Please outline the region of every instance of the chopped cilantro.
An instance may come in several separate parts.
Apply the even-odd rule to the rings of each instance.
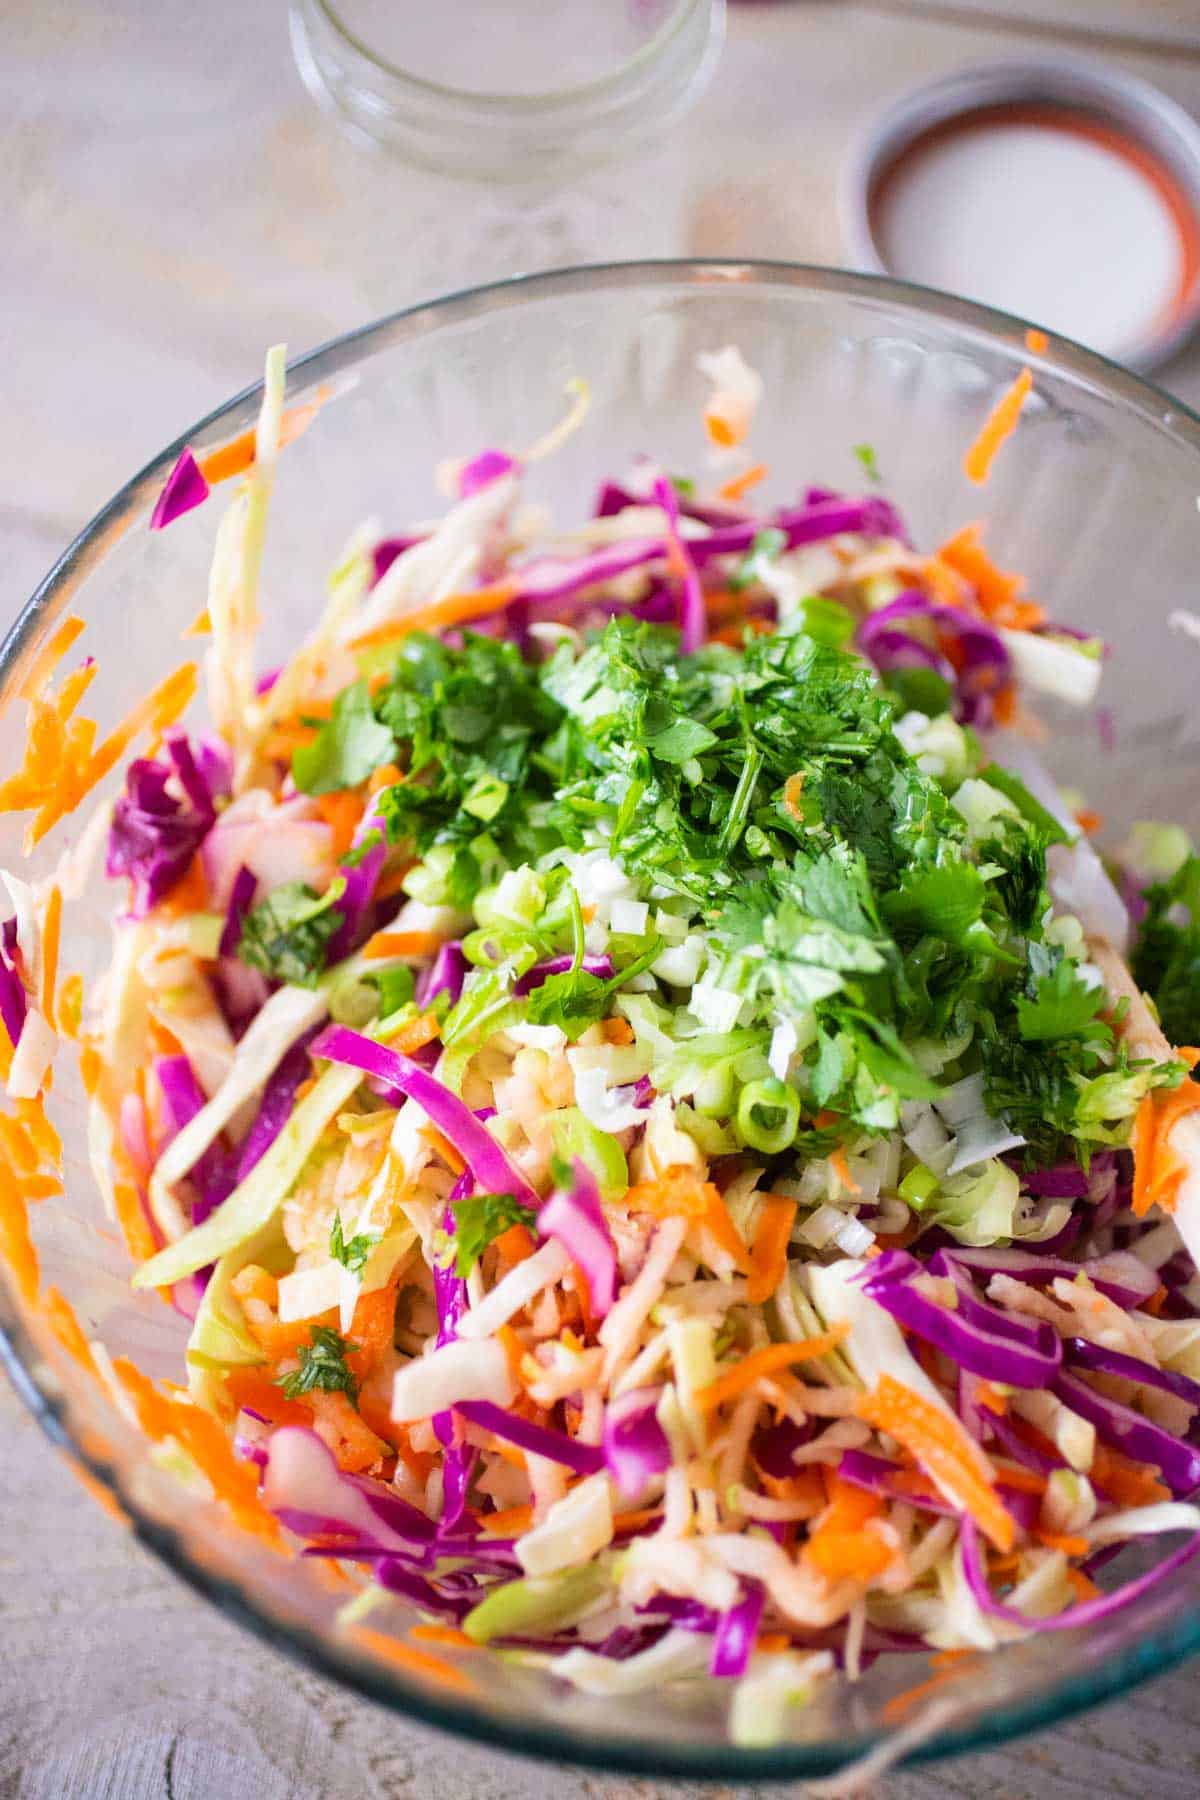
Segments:
[[[878,466],[876,449],[868,443],[864,442],[853,446],[853,453],[863,469],[869,480],[876,484],[881,483],[883,478]]]
[[[357,1234],[348,1241],[344,1237],[341,1215],[339,1210],[334,1216],[329,1239],[329,1251],[332,1258],[352,1273],[360,1273],[379,1241],[379,1234],[365,1233]]]
[[[360,681],[343,690],[334,701],[330,719],[322,724],[313,743],[299,747],[293,754],[293,777],[300,791],[318,795],[356,786],[394,757],[396,745],[392,732],[376,718],[365,681]]]
[[[295,1399],[315,1390],[346,1393],[353,1403],[357,1400],[357,1381],[347,1365],[346,1356],[356,1347],[329,1326],[313,1326],[310,1335],[310,1343],[299,1350],[299,1368],[281,1377],[278,1382],[286,1398]]]
[[[1027,1041],[1094,1036],[1098,1031],[1105,1040],[1111,1036],[1110,1029],[1099,1022],[1099,1015],[1108,1002],[1104,986],[1084,980],[1076,963],[1062,957],[1047,970],[1035,976],[1033,998],[1022,996],[1015,1002],[1020,1036]],[[1030,968],[1035,969],[1044,954],[1041,945],[1030,945]]]
[[[516,1224],[533,1226],[537,1213],[510,1194],[487,1194],[463,1198],[452,1202],[455,1225],[454,1239],[456,1275],[464,1279],[470,1275],[483,1251],[506,1230]]]
[[[1154,884],[1145,891],[1146,911],[1140,926],[1132,960],[1133,972],[1140,986],[1154,998],[1165,1035],[1174,1044],[1194,1044],[1200,1031],[1200,858],[1189,856],[1169,880]]]
[[[249,911],[245,919],[237,952],[242,961],[275,979],[295,985],[313,986],[324,968],[328,946],[343,920],[335,905],[345,889],[345,878],[337,877],[322,896],[302,882],[286,883]]]

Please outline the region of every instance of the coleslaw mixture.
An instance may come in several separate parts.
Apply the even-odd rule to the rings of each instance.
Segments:
[[[1200,866],[1177,828],[1140,827],[1115,882],[1033,748],[1035,698],[1091,703],[1105,647],[1047,619],[969,527],[931,556],[914,547],[863,445],[864,497],[815,488],[772,508],[747,447],[762,386],[734,349],[703,359],[713,494],[643,459],[567,526],[523,498],[525,472],[586,414],[581,384],[563,428],[523,455],[491,448],[440,473],[453,501],[443,516],[390,539],[368,524],[349,541],[318,621],[280,670],[255,671],[258,574],[278,449],[315,411],[284,412],[282,352],[272,352],[258,431],[199,464],[185,452],[154,514],[165,526],[232,474],[242,482],[219,532],[206,616],[210,736],[172,725],[186,681],[138,714],[153,740],[85,834],[125,889],[109,973],[86,1007],[54,977],[65,877],[35,892],[13,875],[0,955],[8,1094],[33,1107],[61,1035],[81,1032],[96,1176],[138,1259],[135,1286],[161,1289],[192,1319],[185,1395],[82,1348],[180,1467],[354,1578],[353,1621],[394,1593],[419,1608],[426,1639],[535,1660],[585,1692],[617,1696],[680,1677],[735,1677],[734,1737],[769,1742],[818,1679],[892,1651],[979,1648],[1102,1619],[1200,1550],[1199,1087],[1189,1079],[1200,974]],[[0,801],[37,809],[35,837],[106,772],[91,738],[47,786],[31,761]],[[1103,1593],[1093,1577],[1124,1542],[1185,1533],[1151,1573]]]

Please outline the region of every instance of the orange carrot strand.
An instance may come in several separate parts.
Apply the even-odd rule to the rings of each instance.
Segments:
[[[996,455],[1004,443],[1015,430],[1025,401],[1032,387],[1032,371],[1025,366],[996,405],[964,458],[964,471],[973,484],[982,485],[987,479]]]

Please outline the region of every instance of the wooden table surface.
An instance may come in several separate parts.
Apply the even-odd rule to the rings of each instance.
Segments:
[[[832,193],[849,144],[876,106],[915,81],[978,60],[1054,48],[1055,32],[980,17],[983,0],[955,9],[813,1],[736,9],[715,83],[669,144],[634,175],[600,177],[514,234],[494,215],[473,231],[445,230],[445,198],[427,181],[344,143],[305,95],[289,59],[283,0],[44,1],[39,7],[0,7],[0,344],[3,348],[4,487],[0,490],[1,608],[10,617],[66,541],[126,476],[186,424],[257,375],[263,345],[283,337],[297,351],[407,301],[538,261],[689,253],[841,260]],[[264,1649],[194,1597],[91,1505],[0,1382],[0,1800],[396,1800],[419,1795],[521,1800],[543,1790],[546,1771],[455,1743],[387,1715]],[[883,1790],[900,1800],[952,1795],[1067,1800],[1124,1795],[1184,1800],[1200,1791],[1200,1704],[1195,1664],[1140,1690],[1133,1698],[1003,1751],[889,1778]],[[995,12],[1060,18],[1075,51],[1089,16],[1135,20],[1128,43],[1090,48],[1153,80],[1200,113],[1200,13],[1195,0],[1014,2]],[[653,1785],[562,1770],[553,1776],[557,1800],[651,1800]],[[1200,403],[1200,349],[1192,349],[1161,377],[1186,399]]]

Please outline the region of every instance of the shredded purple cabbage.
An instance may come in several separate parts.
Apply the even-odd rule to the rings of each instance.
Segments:
[[[28,1008],[27,995],[16,965],[17,939],[17,920],[14,916],[4,921],[0,933],[0,1014],[13,1047],[18,1043]]]
[[[138,758],[129,765],[125,791],[114,804],[105,868],[109,877],[128,876],[134,885],[133,914],[139,918],[160,902],[185,874],[217,816],[213,794],[183,734],[173,734],[168,746],[169,762]],[[184,791],[180,796],[168,790],[172,780]]]
[[[709,1672],[715,1678],[739,1678],[745,1673],[753,1650],[765,1604],[765,1591],[760,1582],[746,1581],[742,1596],[736,1604],[720,1617],[715,1633]]]
[[[523,1450],[561,1464],[581,1475],[594,1474],[605,1466],[604,1451],[598,1447],[583,1443],[560,1432],[536,1425],[489,1401],[460,1401],[453,1409],[475,1426],[511,1443]]]
[[[149,523],[150,530],[161,530],[179,517],[203,503],[211,490],[189,446],[185,447],[167,478],[153,509]]]
[[[653,1476],[665,1473],[671,1462],[670,1444],[655,1412],[662,1390],[658,1388],[639,1388],[629,1390],[610,1400],[606,1408],[603,1435],[603,1453],[609,1472],[621,1493],[631,1499],[641,1494]]]
[[[354,1067],[376,1078],[395,1092],[413,1099],[458,1150],[484,1193],[510,1193],[527,1205],[537,1206],[538,1195],[467,1106],[414,1061],[342,1025],[327,1028],[312,1046],[312,1055]]]
[[[541,1238],[556,1238],[581,1270],[587,1284],[592,1314],[597,1320],[605,1317],[615,1302],[618,1279],[617,1255],[611,1232],[605,1219],[596,1180],[581,1159],[577,1157],[573,1161],[572,1184],[569,1189],[557,1188],[538,1211],[537,1228]]]
[[[241,940],[245,917],[253,905],[258,881],[248,866],[242,865],[235,876],[219,945],[221,956],[233,956],[237,953]]]

